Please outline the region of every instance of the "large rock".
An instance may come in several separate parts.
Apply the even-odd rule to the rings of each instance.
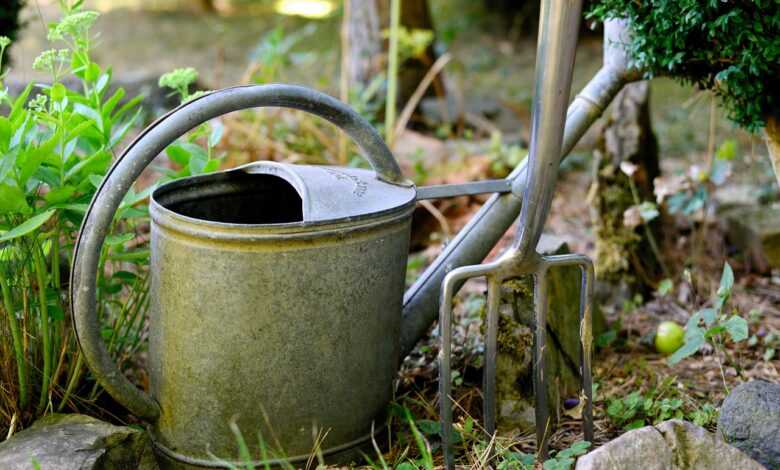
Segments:
[[[720,440],[703,428],[682,420],[670,420],[654,426],[648,426],[628,432],[580,458],[576,465],[576,470],[619,470],[630,469],[655,470],[692,470],[696,469],[719,470],[759,470],[765,468],[737,449]]]
[[[525,278],[506,281],[502,286],[502,303],[499,320],[497,367],[497,395],[498,427],[503,431],[532,431],[535,426],[532,359],[534,322],[533,289],[531,278]],[[551,268],[547,274],[548,292],[547,338],[545,354],[545,375],[547,386],[548,402],[553,421],[557,422],[564,412],[563,403],[568,398],[575,398],[580,395],[579,348],[579,288],[581,280],[579,267],[568,266]],[[568,247],[561,238],[543,234],[537,248],[540,253],[548,255],[569,253]],[[604,328],[604,320],[599,311],[594,308],[593,317],[595,335]],[[579,407],[569,411],[578,414]]]
[[[770,468],[780,468],[780,384],[766,382],[761,380],[755,380],[742,384],[737,387],[728,395],[721,408],[718,424],[718,430],[725,440],[765,465]]]
[[[0,470],[32,470],[36,461],[41,470],[116,470],[123,469],[158,470],[151,443],[146,433],[131,428],[112,425],[84,415],[70,414],[72,415],[51,415],[41,419],[29,428],[18,433],[8,440],[0,444]]]

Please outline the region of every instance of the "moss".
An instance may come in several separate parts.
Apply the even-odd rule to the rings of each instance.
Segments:
[[[623,221],[623,213],[634,204],[633,198],[627,176],[617,171],[613,164],[607,164],[599,170],[600,187],[594,199],[594,205],[599,209],[595,227],[596,243],[595,269],[598,278],[605,280],[626,280],[631,283],[634,277],[627,273],[630,267],[629,254],[638,250],[641,239],[634,228],[626,227]]]

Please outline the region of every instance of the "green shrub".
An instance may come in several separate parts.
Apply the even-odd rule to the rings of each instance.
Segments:
[[[587,16],[600,20],[622,18],[629,20],[633,40],[626,47],[633,64],[646,71],[648,77],[659,75],[670,75],[686,83],[692,83],[706,89],[712,89],[721,99],[730,119],[745,128],[754,131],[765,126],[767,117],[780,112],[780,5],[774,0],[729,1],[719,0],[596,0]]]
[[[102,391],[88,376],[67,315],[67,279],[74,241],[88,205],[128,131],[139,122],[141,97],[126,99],[124,89],[111,90],[112,72],[91,60],[92,40],[89,31],[99,14],[79,9],[82,0],[63,2],[64,18],[49,27],[48,40],[64,44],[65,48],[43,51],[32,66],[50,74],[51,85],[28,85],[19,96],[10,97],[0,78],[0,106],[8,111],[0,117],[0,378],[0,430],[14,422],[24,425],[45,412],[92,407]],[[102,250],[97,285],[97,309],[106,346],[118,362],[123,365],[142,345],[148,301],[147,266],[149,253],[144,244],[148,216],[145,201],[152,187],[139,192],[131,190],[120,205],[112,230]],[[177,161],[184,169],[170,174],[172,178],[217,168],[202,147],[178,145]],[[78,84],[78,90],[65,88],[63,80],[72,77]],[[10,39],[0,37],[0,61]]]

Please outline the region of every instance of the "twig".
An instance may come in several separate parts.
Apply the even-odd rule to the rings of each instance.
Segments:
[[[419,202],[421,206],[425,208],[439,223],[444,233],[445,239],[449,239],[451,235],[451,230],[448,222],[444,216],[430,201],[426,200],[420,200]]]
[[[399,117],[392,134],[394,137],[400,135],[407,125],[414,111],[430,85],[436,77],[443,69],[452,58],[451,54],[445,53],[436,60],[423,78],[406,104]]]
[[[16,426],[18,418],[18,416],[17,412],[14,412],[11,418],[8,431],[6,436],[5,439],[6,440],[10,439],[14,433]]]

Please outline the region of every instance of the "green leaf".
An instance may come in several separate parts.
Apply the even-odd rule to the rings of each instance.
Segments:
[[[209,159],[206,163],[201,170],[201,173],[209,173],[215,171],[219,168],[220,161],[216,159]]]
[[[53,189],[44,195],[44,199],[50,204],[52,205],[64,203],[66,201],[75,193],[76,187],[69,185],[65,185],[60,187]]]
[[[731,337],[732,341],[737,342],[742,341],[748,338],[748,326],[747,321],[743,318],[736,315],[733,315],[722,325],[726,330]]]
[[[767,362],[773,359],[775,355],[775,348],[770,348],[766,349],[763,356],[763,360]]]
[[[73,107],[74,112],[94,122],[100,131],[103,132],[103,122],[102,115],[96,110],[91,107],[79,103],[75,103]]]
[[[190,153],[178,144],[171,144],[164,150],[172,162],[176,163],[182,166],[187,166],[190,157]]]
[[[147,249],[143,250],[136,250],[131,252],[117,253],[112,253],[107,257],[111,260],[118,261],[141,262],[148,260],[151,252]]]
[[[438,421],[428,420],[416,420],[415,423],[419,429],[423,434],[430,435],[437,435],[440,433],[441,429],[440,423]]]
[[[695,334],[696,330],[701,331],[699,327],[699,322],[702,318],[703,314],[701,309],[691,316],[686,324],[685,331],[686,329],[685,336],[686,338]]]
[[[645,423],[644,419],[636,419],[628,424],[623,428],[626,430],[630,430],[637,429],[642,427],[646,424]]]
[[[661,281],[658,286],[657,291],[659,295],[664,296],[672,292],[674,285],[671,279],[666,278]]]
[[[734,276],[733,271],[731,267],[728,262],[725,262],[720,283],[720,286],[717,292],[717,295],[724,298],[729,296],[733,287],[734,281]]]
[[[15,122],[18,117],[22,114],[26,112],[25,106],[34,84],[31,80],[24,89],[20,95],[18,95],[11,108],[11,112],[9,113],[8,117],[11,122]]]
[[[41,226],[49,220],[56,211],[53,208],[47,211],[32,217],[16,227],[0,235],[0,242],[4,242],[29,234]]]
[[[24,192],[15,185],[0,183],[0,214],[13,213],[25,213],[29,212],[30,208],[26,200]]]
[[[68,170],[65,176],[66,181],[70,181],[77,175],[91,175],[96,174],[101,175],[106,172],[111,161],[111,155],[105,151],[99,151],[91,156],[81,161]]]
[[[215,147],[220,141],[222,137],[224,129],[224,125],[218,120],[215,120],[210,123],[211,125],[211,131],[209,135],[208,142],[208,147]]]
[[[704,308],[699,311],[700,315],[704,322],[707,327],[711,327],[714,323],[717,317],[718,311],[713,308]]]
[[[0,151],[6,151],[8,148],[10,140],[12,133],[12,127],[9,119],[4,116],[0,116]]]
[[[718,335],[726,330],[725,326],[721,325],[716,325],[706,330],[704,334],[705,338],[706,339],[710,339]]]
[[[656,205],[654,203],[647,201],[641,203],[638,207],[639,211],[641,217],[644,222],[648,222],[658,217],[659,216],[659,212]]]
[[[125,234],[106,236],[105,243],[110,246],[119,245],[123,244],[135,238],[135,234],[131,233],[125,233]]]
[[[681,361],[681,360],[694,354],[705,344],[705,338],[703,332],[697,328],[697,331],[689,337],[686,331],[686,340],[682,347],[681,347],[673,354],[669,357],[668,362],[671,366]]]
[[[722,160],[731,160],[735,158],[736,154],[736,148],[737,144],[735,139],[727,139],[719,146],[716,152],[716,158]]]
[[[120,87],[114,93],[109,99],[104,102],[102,106],[101,113],[106,121],[107,121],[117,104],[121,101],[125,94],[125,90]]]
[[[66,87],[61,83],[56,83],[49,88],[49,93],[52,101],[59,101],[66,97],[67,91]]]
[[[141,109],[138,109],[136,113],[126,122],[111,134],[108,146],[111,148],[115,147],[124,137],[140,116],[141,112]]]

